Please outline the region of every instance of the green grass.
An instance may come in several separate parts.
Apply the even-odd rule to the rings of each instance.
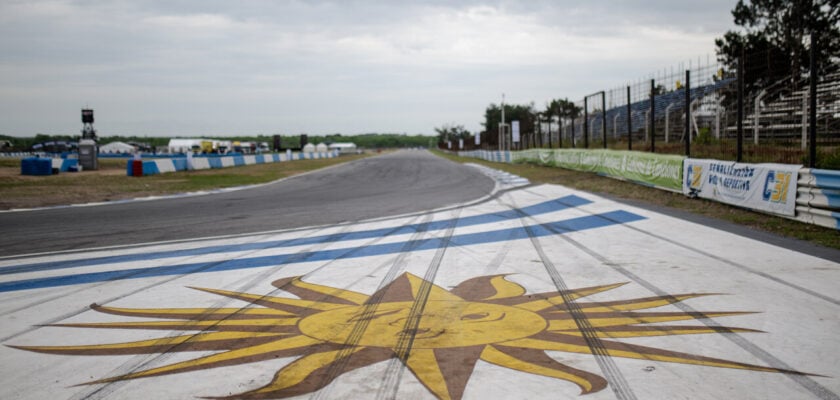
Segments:
[[[107,201],[146,196],[182,193],[264,183],[341,163],[370,156],[368,154],[342,156],[337,158],[261,164],[219,169],[195,171],[186,171],[139,177],[126,176],[126,159],[101,159],[98,171],[85,171],[77,173],[64,173],[48,176],[20,176],[20,160],[0,159],[0,209],[25,208]]]
[[[799,222],[784,218],[756,212],[704,199],[691,199],[679,193],[668,192],[594,174],[531,164],[512,164],[496,163],[470,158],[456,156],[437,151],[433,151],[438,155],[457,162],[463,163],[467,162],[480,164],[524,177],[534,183],[556,184],[630,202],[638,202],[653,207],[666,207],[738,224],[759,231],[768,232],[783,236],[802,240],[827,247],[840,249],[840,234],[837,230]]]

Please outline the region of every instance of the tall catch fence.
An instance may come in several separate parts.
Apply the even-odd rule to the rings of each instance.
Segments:
[[[574,102],[575,110],[554,116],[534,125],[534,132],[524,132],[519,148],[604,148],[684,155],[692,157],[755,163],[772,162],[824,168],[840,169],[840,56],[811,68],[805,53],[801,65],[766,52],[745,54],[733,65],[725,65],[713,60],[697,60],[688,66],[655,73],[645,79],[624,86],[596,92]]]

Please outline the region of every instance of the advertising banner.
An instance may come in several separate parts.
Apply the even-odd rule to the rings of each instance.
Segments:
[[[459,139],[459,149],[463,149],[464,147],[464,141],[463,139]]]
[[[481,142],[481,140],[480,133],[476,133],[475,138],[475,146],[480,146]]]
[[[590,149],[533,149],[516,153],[516,161],[525,161],[582,171],[588,171],[650,185],[678,192],[682,190],[683,161],[686,157],[675,155],[666,155],[632,151]]]
[[[729,204],[789,216],[795,216],[796,183],[801,165],[775,164],[751,164],[701,159],[686,159],[684,165],[684,175],[683,194],[710,199]]]

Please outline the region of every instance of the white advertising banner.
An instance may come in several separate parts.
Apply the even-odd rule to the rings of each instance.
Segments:
[[[512,132],[512,140],[515,144],[516,143],[520,142],[520,128],[519,121],[513,121],[511,122]]]
[[[447,145],[448,149],[451,149],[452,147],[451,141],[447,141]]]
[[[695,196],[752,209],[790,216],[795,216],[796,183],[801,165],[775,164],[748,164],[714,160],[696,159],[686,159],[683,164],[684,172],[683,193],[689,196]]]
[[[459,149],[463,149],[464,147],[464,141],[463,139],[459,139]]]
[[[476,133],[475,138],[475,144],[476,146],[480,146],[481,142],[480,133]]]

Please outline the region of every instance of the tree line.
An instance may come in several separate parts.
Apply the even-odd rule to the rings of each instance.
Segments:
[[[431,136],[391,133],[371,133],[352,135],[344,135],[336,133],[322,136],[308,135],[308,141],[313,144],[343,142],[353,142],[360,148],[396,148],[429,147],[435,140]],[[39,133],[33,137],[19,137],[0,135],[0,151],[30,151],[34,145],[51,142],[76,142],[80,139],[80,135],[51,135]],[[120,136],[104,136],[99,138],[98,144],[102,145],[113,142],[140,143],[147,145],[153,148],[168,146],[170,137]],[[267,142],[271,148],[273,141],[273,135],[257,135],[253,136],[241,135],[239,136],[202,136],[203,138],[234,141],[255,142]],[[301,135],[281,135],[281,145],[285,148],[291,148],[300,147]],[[182,135],[178,138],[187,138]]]

